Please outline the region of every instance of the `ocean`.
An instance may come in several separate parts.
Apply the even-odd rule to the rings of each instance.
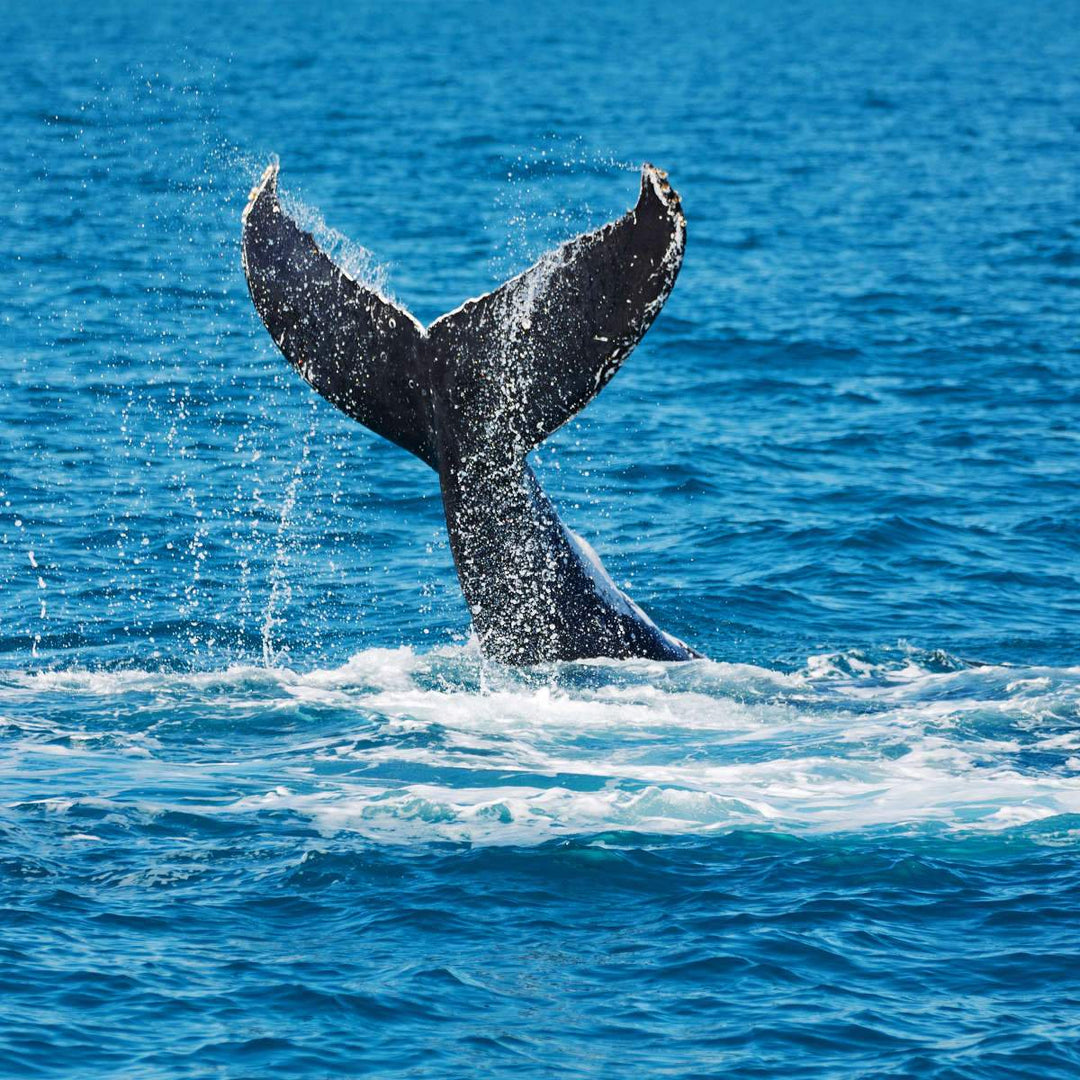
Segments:
[[[1080,13],[1070,2],[877,2],[439,4],[77,3],[3,4],[0,335],[0,1068],[2,1077],[825,1078],[1073,1078],[1080,1068]],[[534,454],[535,469],[569,525],[595,546],[615,580],[660,624],[709,658],[684,664],[601,660],[517,670],[483,660],[469,631],[433,472],[316,397],[280,356],[251,306],[240,263],[240,217],[251,187],[277,154],[284,202],[352,272],[377,283],[425,322],[510,278],[555,244],[622,214],[636,199],[642,161],[667,169],[688,217],[682,275],[655,325],[604,393]]]

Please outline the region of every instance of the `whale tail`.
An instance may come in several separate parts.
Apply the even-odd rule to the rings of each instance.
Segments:
[[[411,314],[336,265],[282,208],[277,196],[277,164],[265,171],[243,214],[242,261],[254,305],[280,351],[314,389],[343,412],[437,468],[448,426],[461,438],[486,440],[497,453],[525,454],[584,407],[607,383],[652,323],[674,285],[685,246],[685,222],[679,200],[662,171],[645,164],[637,204],[619,219],[567,242],[494,291],[469,301],[424,328]]]

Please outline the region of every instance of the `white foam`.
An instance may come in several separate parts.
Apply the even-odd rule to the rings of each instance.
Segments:
[[[1080,668],[983,667],[944,672],[921,669],[914,658],[886,670],[852,656],[791,673],[703,660],[679,665],[606,661],[554,666],[547,674],[484,668],[474,646],[419,654],[404,648],[366,650],[339,667],[306,672],[245,666],[200,673],[132,671],[3,673],[0,684],[9,729],[0,774],[14,792],[28,775],[36,777],[36,801],[62,813],[71,807],[89,768],[133,779],[156,790],[182,790],[192,767],[222,796],[183,809],[209,815],[244,815],[271,808],[301,814],[327,834],[344,830],[382,843],[438,839],[491,843],[535,843],[559,836],[617,830],[687,835],[742,827],[811,834],[886,828],[946,830],[957,834],[1005,830],[1080,810],[1076,736],[1061,725],[1080,705]],[[219,726],[197,731],[200,761],[181,760],[185,722],[197,726],[207,716]],[[64,725],[25,719],[84,697],[87,708],[68,709]],[[108,714],[103,729],[81,728],[71,716]],[[1034,767],[1023,755],[1031,748],[1054,759]],[[154,814],[170,806],[143,800],[138,811]],[[123,797],[105,801],[116,814],[126,812]],[[251,717],[257,717],[259,736],[244,734]],[[236,717],[221,731],[220,717]]]

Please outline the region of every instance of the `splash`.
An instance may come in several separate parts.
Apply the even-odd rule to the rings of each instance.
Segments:
[[[390,291],[388,266],[379,263],[372,252],[327,223],[322,212],[293,193],[282,191],[280,198],[283,206],[302,229],[312,234],[321,250],[349,277],[375,292],[384,299],[394,303],[394,298]]]
[[[298,495],[302,487],[305,468],[310,458],[310,443],[318,427],[314,420],[303,436],[300,459],[296,463],[286,488],[279,515],[273,561],[270,570],[270,590],[264,611],[261,632],[263,662],[266,667],[274,667],[289,654],[286,646],[275,646],[275,634],[292,599],[292,589],[287,570],[291,561],[290,526]]]
[[[419,654],[408,648],[365,650],[340,667],[309,671],[239,666],[216,672],[49,672],[4,676],[0,693],[19,738],[6,766],[9,780],[34,774],[42,762],[123,777],[137,762],[142,784],[165,791],[191,746],[200,746],[202,784],[214,797],[187,804],[190,811],[228,820],[269,812],[297,815],[326,835],[345,833],[380,842],[452,841],[479,844],[530,844],[615,830],[670,836],[748,830],[800,835],[892,832],[954,836],[1006,834],[1037,827],[1046,842],[1070,842],[1080,805],[1080,744],[1074,728],[1080,709],[1080,668],[966,667],[937,671],[931,654],[892,657],[870,671],[844,672],[849,657],[814,658],[794,673],[704,660],[676,666],[635,660],[549,665],[543,677],[483,662],[473,646]],[[24,725],[19,715],[30,701],[37,713],[52,699],[73,702],[74,714],[61,725]],[[152,815],[176,809],[167,799],[134,796],[109,799],[110,813]],[[61,786],[50,806],[71,806]]]

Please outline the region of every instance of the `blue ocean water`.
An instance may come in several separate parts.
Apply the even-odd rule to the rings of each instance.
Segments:
[[[1080,438],[1080,18],[1072,3],[649,3],[276,5],[4,4],[0,400],[0,1075],[146,1077],[1074,1077],[1080,1069]],[[684,665],[595,662],[516,672],[483,662],[470,639],[431,471],[342,417],[306,388],[275,350],[249,302],[239,260],[239,213],[272,153],[288,203],[355,272],[375,277],[425,322],[512,275],[547,248],[631,206],[643,159],[668,169],[689,217],[687,259],[665,312],[608,389],[536,455],[544,486],[639,604],[711,659]]]

